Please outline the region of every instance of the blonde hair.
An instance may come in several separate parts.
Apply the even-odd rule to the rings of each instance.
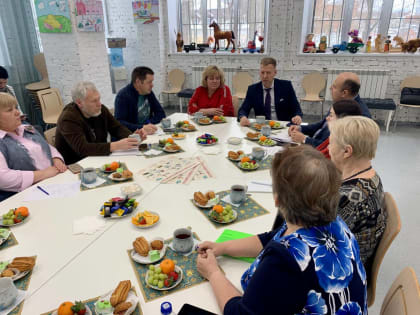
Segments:
[[[8,93],[0,92],[0,110],[2,110],[7,107],[17,105],[18,103],[16,98],[10,94]]]
[[[277,63],[276,59],[275,59],[271,57],[265,57],[261,59],[260,64],[260,65],[264,66],[271,65],[273,65],[275,69],[277,65]]]
[[[378,126],[372,119],[362,116],[349,116],[333,121],[329,125],[330,133],[332,138],[337,141],[337,144],[343,148],[347,145],[351,146],[353,150],[352,156],[356,159],[366,158],[372,160],[375,156],[378,141],[380,133],[380,130]]]
[[[209,76],[216,75],[220,77],[220,84],[222,87],[225,83],[225,78],[223,70],[214,65],[211,65],[204,69],[204,70],[202,74],[202,78],[201,85],[206,88],[208,87],[207,84],[207,79]]]

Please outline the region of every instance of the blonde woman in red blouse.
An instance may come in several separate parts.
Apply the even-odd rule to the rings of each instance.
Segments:
[[[188,113],[193,114],[196,112],[201,112],[207,116],[218,116],[222,115],[227,116],[234,116],[234,111],[231,93],[229,87],[225,85],[225,80],[223,71],[215,65],[209,66],[203,71],[201,86],[196,89],[188,105]]]

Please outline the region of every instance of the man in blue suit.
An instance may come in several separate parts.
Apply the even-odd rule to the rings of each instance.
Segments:
[[[361,100],[359,95],[358,95],[360,87],[360,79],[355,73],[347,72],[343,72],[338,75],[330,87],[331,95],[333,102],[351,99],[359,103],[363,116],[371,118],[370,112],[366,104]],[[294,142],[309,144],[315,147],[319,146],[323,142],[329,137],[330,134],[326,118],[316,123],[310,124],[306,126],[298,126],[294,125],[289,128],[289,134]]]
[[[247,119],[252,108],[256,116],[263,115],[269,120],[274,119],[285,121],[291,121],[295,124],[300,124],[302,121],[301,117],[303,116],[301,108],[292,85],[290,81],[275,79],[277,73],[276,66],[276,59],[269,57],[261,59],[260,68],[260,74],[261,82],[249,86],[247,92],[246,97],[238,112],[238,120],[241,126],[249,126],[251,122]]]

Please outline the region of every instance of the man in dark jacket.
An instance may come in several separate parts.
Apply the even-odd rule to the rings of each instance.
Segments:
[[[152,90],[153,87],[154,73],[149,67],[136,67],[132,73],[131,83],[119,91],[115,100],[115,118],[132,131],[143,128],[147,134],[152,134],[158,129],[153,125],[160,122],[166,115],[161,105]]]
[[[260,74],[261,82],[249,86],[247,92],[246,97],[238,112],[238,116],[241,126],[250,126],[248,118],[251,109],[254,109],[255,115],[263,115],[269,120],[276,120],[291,121],[296,124],[300,124],[303,115],[293,87],[290,81],[275,79],[277,73],[276,66],[276,59],[269,57],[261,59],[260,68]]]

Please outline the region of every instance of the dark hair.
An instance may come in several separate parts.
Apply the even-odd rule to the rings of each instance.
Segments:
[[[8,79],[9,75],[8,77],[8,73],[7,71],[4,67],[0,66],[0,79]]]
[[[342,100],[335,102],[332,106],[337,117],[338,118],[342,118],[346,116],[358,116],[362,114],[361,109],[359,103],[354,100]]]
[[[138,79],[143,82],[148,74],[150,75],[154,75],[154,74],[153,70],[147,67],[143,66],[139,67],[136,67],[132,72],[131,79],[131,83],[134,84],[137,79]]]
[[[347,90],[349,91],[351,96],[356,96],[359,92],[360,88],[360,84],[358,82],[351,79],[347,79],[343,82],[342,89],[343,90]]]
[[[281,153],[277,153],[274,158],[272,165],[272,172],[273,192],[279,204],[279,210],[288,222],[308,228],[314,226],[323,226],[335,220],[337,208],[339,200],[339,190],[341,183],[341,178],[337,169],[331,161],[325,158],[321,152],[308,145],[302,145],[297,147],[288,147]]]

